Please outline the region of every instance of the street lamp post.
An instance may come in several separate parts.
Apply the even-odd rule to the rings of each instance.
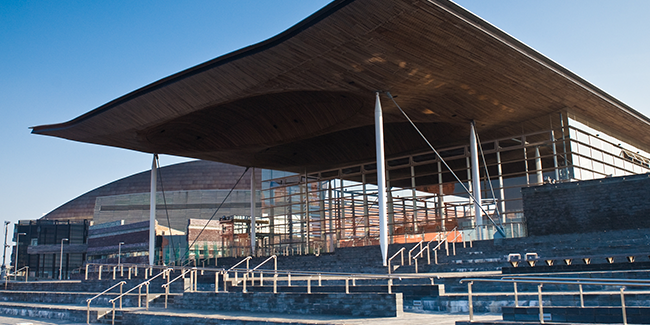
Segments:
[[[7,240],[8,226],[10,223],[10,221],[4,221],[4,240],[3,253],[3,257],[1,270],[3,277],[6,273],[6,250],[8,246],[7,244]]]
[[[16,252],[14,270],[14,275],[17,275],[18,267],[18,262],[19,244],[19,237],[22,235],[26,235],[26,233],[17,233],[16,238]]]
[[[67,238],[63,238],[61,241],[60,261],[59,276],[59,280],[62,280],[62,275],[63,251],[63,242],[70,240]]]
[[[125,243],[123,242],[119,242],[118,247],[118,265],[120,265],[121,261],[121,246]]]

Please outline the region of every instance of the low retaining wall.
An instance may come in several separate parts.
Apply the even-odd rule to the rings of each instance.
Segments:
[[[349,294],[341,293],[315,293],[311,294],[303,293],[244,293],[238,292],[224,293],[197,292],[193,293],[186,292],[175,306],[182,309],[210,310],[221,311],[242,311],[287,314],[320,314],[383,317],[393,317],[400,316],[403,311],[403,301],[401,293],[374,293],[370,294],[358,293]]]

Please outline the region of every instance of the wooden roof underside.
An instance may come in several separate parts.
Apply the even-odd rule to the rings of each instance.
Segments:
[[[276,37],[204,63],[146,86],[65,123],[33,127],[33,133],[148,152],[191,157],[234,164],[300,172],[319,170],[375,160],[373,115],[375,90],[390,92],[436,147],[467,143],[470,119],[476,121],[483,140],[522,133],[521,123],[564,109],[583,117],[588,124],[606,128],[611,134],[647,150],[650,142],[650,123],[648,119],[520,42],[447,0],[418,1],[408,0],[338,0]],[[425,151],[425,144],[386,96],[382,94],[384,111],[386,153],[388,157]]]

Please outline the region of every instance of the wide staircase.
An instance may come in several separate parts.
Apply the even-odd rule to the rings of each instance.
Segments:
[[[352,317],[402,317],[410,313],[467,313],[502,313],[503,322],[521,323],[583,322],[621,322],[623,315],[632,323],[644,323],[641,318],[650,316],[642,306],[650,305],[650,291],[645,280],[650,279],[649,240],[644,230],[553,236],[456,243],[440,241],[389,245],[390,267],[383,266],[379,246],[343,248],[316,255],[278,256],[270,258],[222,258],[197,262],[202,267],[147,267],[132,265],[90,265],[72,281],[25,281],[20,277],[10,277],[0,294],[0,314],[61,319],[83,323],[105,322],[119,324],[240,324],[243,318],[248,324],[290,323],[294,324],[345,323]],[[611,282],[586,283],[588,279]]]

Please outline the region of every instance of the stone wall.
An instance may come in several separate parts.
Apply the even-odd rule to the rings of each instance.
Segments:
[[[536,236],[558,234],[581,233],[616,230],[650,228],[650,174],[643,174],[630,176],[607,178],[595,180],[555,184],[548,184],[534,187],[522,188],[524,211],[529,236]]]
[[[319,314],[365,316],[370,317],[395,317],[402,314],[403,310],[402,293],[397,293],[390,294],[386,293],[354,293],[350,294],[340,293],[280,293],[276,294],[268,293],[240,293],[235,292],[227,293],[196,292],[192,293],[185,292],[177,306],[183,309],[226,311],[244,311],[268,313],[293,314]]]

